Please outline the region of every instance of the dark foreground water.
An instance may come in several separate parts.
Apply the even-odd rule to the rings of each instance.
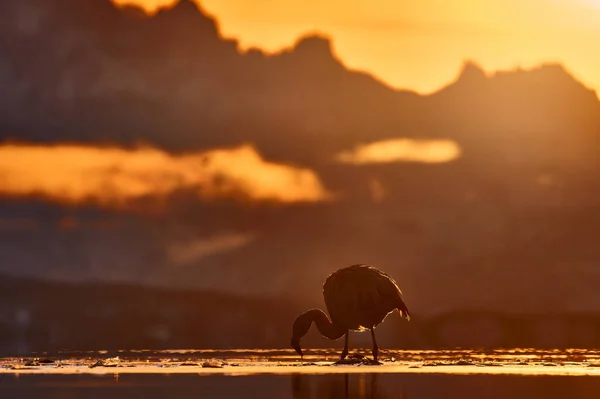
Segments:
[[[353,373],[316,375],[304,374],[280,375],[258,375],[240,376],[184,374],[162,375],[158,374],[94,375],[41,375],[35,374],[13,375],[0,375],[0,397],[20,399],[38,398],[59,399],[87,398],[94,399],[146,398],[151,399],[184,398],[286,398],[307,399],[311,398],[446,399],[532,399],[536,398],[561,399],[598,398],[600,394],[600,378],[587,376],[534,376],[498,375],[408,374]]]

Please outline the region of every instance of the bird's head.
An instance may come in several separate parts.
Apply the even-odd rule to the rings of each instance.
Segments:
[[[300,339],[296,337],[292,336],[291,343],[292,348],[301,356],[301,358],[303,357],[303,353],[301,348],[300,345]]]
[[[311,311],[307,311],[296,318],[293,323],[292,332],[291,345],[298,354],[303,358],[303,353],[300,346],[300,339],[307,334],[309,330],[312,323],[313,319]]]

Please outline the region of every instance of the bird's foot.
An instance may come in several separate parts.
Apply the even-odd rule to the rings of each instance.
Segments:
[[[383,363],[375,359],[372,359],[366,358],[363,360],[363,364],[368,365],[383,365]]]
[[[368,358],[360,354],[353,354],[344,359],[340,359],[333,364],[335,365],[383,365],[383,363],[373,359]]]
[[[360,364],[363,362],[364,356],[359,354],[352,354],[348,356],[345,355],[347,354],[343,354],[341,358],[335,362],[334,363],[334,364],[339,365],[347,365]]]

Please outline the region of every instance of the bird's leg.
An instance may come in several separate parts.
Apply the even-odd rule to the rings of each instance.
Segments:
[[[376,338],[374,332],[374,328],[371,328],[371,333],[373,345],[373,350],[372,350],[374,361],[377,361],[378,355],[378,347],[376,342]]]
[[[347,332],[346,330],[345,337],[345,345],[343,351],[342,351],[340,360],[341,360],[345,359],[348,353],[349,334],[348,330]]]

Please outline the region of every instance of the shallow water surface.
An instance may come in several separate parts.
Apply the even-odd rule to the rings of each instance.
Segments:
[[[504,399],[508,398],[523,399],[570,399],[597,398],[600,391],[600,378],[590,377],[478,375],[424,374],[409,374],[405,375],[370,373],[364,373],[312,375],[308,374],[235,376],[182,374],[166,375],[133,374],[121,375],[0,375],[0,389],[3,398],[27,399],[32,398],[64,399],[79,398],[99,399],[144,398],[152,399],[177,398],[281,398],[302,399],[349,398],[395,399],[399,398],[422,399]]]
[[[330,350],[309,351],[302,361],[292,350],[241,350],[219,351],[174,350],[166,351],[62,352],[37,354],[27,358],[0,358],[0,398],[103,398],[285,398],[304,399],[336,398],[487,399],[524,398],[564,399],[597,398],[600,391],[600,352],[589,350],[547,350],[514,349],[488,351],[466,350],[438,351],[385,351],[378,366],[363,357],[368,351],[353,354],[351,364],[335,364],[340,353]]]

